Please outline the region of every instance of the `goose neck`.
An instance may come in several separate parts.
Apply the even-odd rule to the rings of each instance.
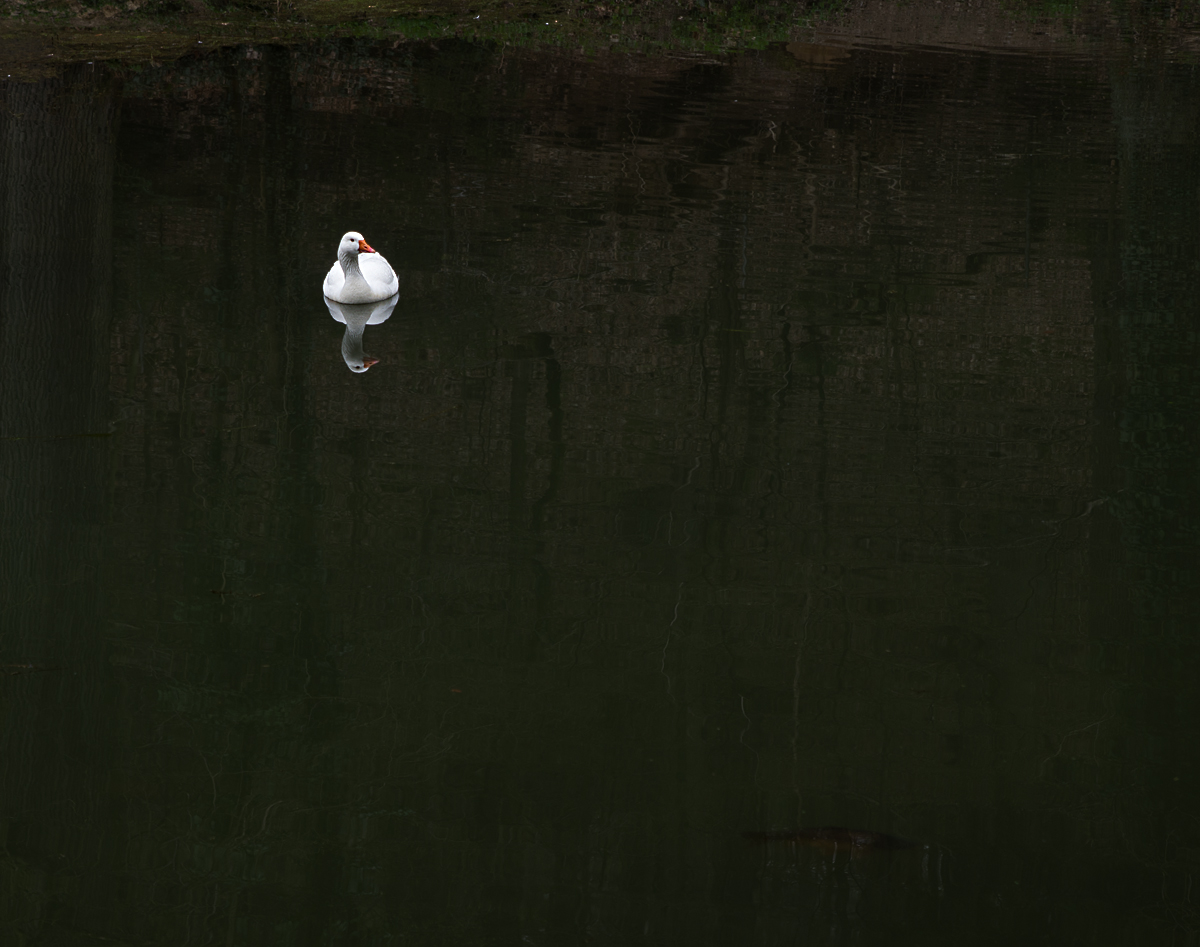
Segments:
[[[361,273],[359,265],[358,254],[353,252],[346,252],[339,255],[339,261],[342,267],[346,279],[350,279],[355,276],[361,277]]]

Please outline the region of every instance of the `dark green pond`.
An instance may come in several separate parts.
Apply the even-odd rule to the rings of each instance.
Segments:
[[[1106,56],[783,47],[721,59],[682,56],[576,58],[473,46],[332,44],[304,49],[230,49],[139,72],[80,66],[40,83],[0,83],[0,938],[5,945],[837,945],[1194,944],[1200,923],[1199,669],[1200,382],[1200,77],[1190,64],[1118,51]],[[342,233],[355,229],[399,272],[395,312],[363,330],[334,321],[320,289]],[[866,832],[830,845],[802,834],[824,826]]]

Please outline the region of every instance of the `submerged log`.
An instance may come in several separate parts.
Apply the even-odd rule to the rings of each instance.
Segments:
[[[832,850],[847,848],[853,853],[868,851],[890,851],[916,847],[916,842],[884,833],[840,827],[818,827],[767,831],[747,831],[742,834],[748,840],[761,843],[782,842]]]

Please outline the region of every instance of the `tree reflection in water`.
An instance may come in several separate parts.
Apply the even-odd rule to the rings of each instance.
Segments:
[[[221,52],[127,76],[113,151],[114,92],[83,73],[5,91],[4,436],[106,431],[111,439],[4,442],[4,662],[62,665],[61,673],[0,678],[4,736],[2,920],[8,940],[262,944],[509,943],[1015,943],[1015,939],[1156,944],[1198,926],[1188,890],[1197,846],[1192,741],[1195,586],[1195,77],[1177,63],[862,47],[814,58],[780,49],[716,58],[579,58],[485,47],[347,44]],[[372,341],[381,364],[353,375],[332,354],[342,332],[312,295],[333,239],[352,225],[377,236],[402,278],[397,312]],[[838,825],[920,844],[871,859],[741,836]],[[66,280],[26,276],[28,220]]]

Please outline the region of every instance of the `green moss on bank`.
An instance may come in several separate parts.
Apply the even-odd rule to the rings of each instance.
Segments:
[[[716,52],[738,48],[759,48],[787,39],[836,12],[843,0],[716,3],[705,0],[642,0],[638,2],[538,2],[534,0],[424,0],[217,0],[210,6],[207,0],[125,0],[124,4],[85,5],[77,0],[6,0],[7,16],[0,17],[0,57],[10,68],[27,69],[68,61],[99,60],[151,61],[174,57],[196,48],[261,42],[295,43],[341,35],[412,41],[457,38],[516,46],[533,46],[587,52],[615,49],[641,52],[666,49]]]
[[[495,0],[119,0],[0,0],[0,66],[6,74],[40,74],[65,62],[92,61],[155,62],[200,49],[250,43],[292,44],[343,36],[408,41],[432,41],[455,38],[520,47],[558,48],[578,55],[606,51],[651,52],[658,50],[719,53],[789,41],[831,22],[855,5],[853,0]],[[1008,19],[1027,26],[1032,20],[1055,21],[1070,34],[1085,20],[1106,25],[1134,22],[1140,31],[1145,23],[1179,32],[1195,28],[1200,0],[1181,0],[1170,4],[1153,0],[995,0]],[[881,6],[885,15],[920,8],[927,0],[897,0],[896,7]]]

